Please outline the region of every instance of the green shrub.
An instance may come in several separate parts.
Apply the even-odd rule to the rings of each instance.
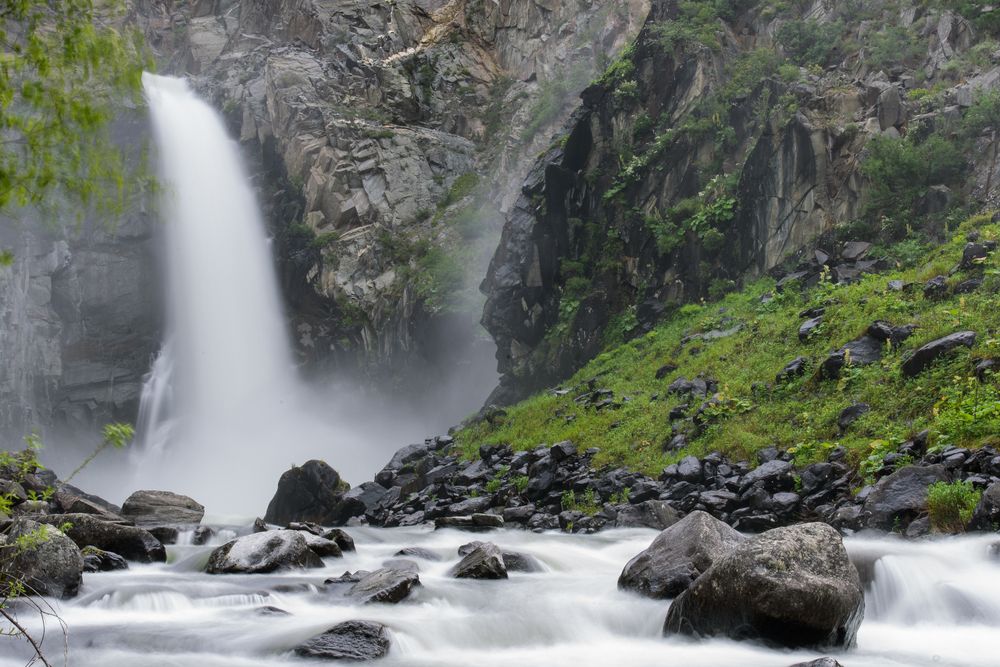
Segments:
[[[938,482],[931,485],[928,489],[927,509],[932,528],[937,532],[950,533],[957,533],[964,532],[982,495],[981,491],[974,488],[971,482],[960,481],[952,483]]]
[[[826,64],[831,54],[840,42],[843,31],[843,26],[840,22],[828,23],[820,23],[814,19],[804,20],[799,19],[786,22],[779,29],[776,36],[788,57],[796,64],[801,66],[820,65]]]
[[[445,196],[439,203],[439,209],[443,209],[459,201],[469,195],[477,186],[479,182],[479,176],[473,172],[469,172],[459,176],[454,180],[449,190]]]
[[[897,237],[902,230],[898,228],[900,221],[906,221],[915,216],[921,199],[930,185],[953,184],[959,180],[966,170],[966,157],[960,143],[934,133],[922,142],[910,138],[898,139],[881,136],[873,138],[867,145],[867,154],[862,165],[862,171],[870,180],[869,199],[866,210],[868,219],[888,218],[897,221],[897,229],[891,230]]]

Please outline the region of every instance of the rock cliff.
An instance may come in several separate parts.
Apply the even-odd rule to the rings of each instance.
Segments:
[[[884,191],[894,189],[864,166],[871,140],[904,140],[937,132],[944,144],[962,125],[968,107],[997,84],[995,42],[965,19],[932,3],[838,3],[815,1],[787,7],[757,2],[717,3],[714,9],[674,0],[657,0],[638,39],[583,96],[563,141],[552,146],[533,166],[506,224],[482,288],[488,298],[482,322],[497,342],[501,385],[490,401],[507,404],[567,376],[609,344],[648,329],[659,317],[683,304],[721,295],[744,281],[811,254],[812,246],[854,233],[870,240],[901,233],[919,220],[940,226],[944,211],[959,202],[989,199],[996,165],[992,127],[983,127],[971,162],[948,173],[930,168],[905,216],[869,196],[873,182]],[[972,168],[967,180],[954,176]]]

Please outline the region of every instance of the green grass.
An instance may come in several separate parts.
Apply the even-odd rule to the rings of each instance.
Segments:
[[[975,489],[971,482],[960,482],[955,483],[939,482],[932,484],[928,489],[928,498],[927,502],[929,517],[932,527],[936,532],[951,533],[957,533],[964,532],[982,495],[982,491]]]
[[[841,286],[825,282],[809,290],[788,289],[778,294],[772,279],[761,279],[715,303],[683,306],[646,336],[606,349],[563,385],[568,393],[543,392],[508,409],[506,418],[497,424],[475,423],[458,432],[458,445],[471,457],[482,443],[509,444],[517,450],[570,439],[580,448],[599,447],[594,465],[622,464],[651,474],[689,454],[702,455],[715,451],[749,461],[757,450],[772,445],[793,450],[799,464],[823,459],[838,444],[848,449],[850,461],[868,475],[880,466],[880,457],[920,430],[931,429],[933,445],[979,446],[1000,434],[1000,392],[993,377],[984,385],[971,379],[974,360],[997,355],[1000,314],[995,293],[1000,285],[1000,252],[987,260],[984,285],[975,292],[938,301],[924,300],[920,283],[939,274],[948,274],[959,262],[967,231],[977,227],[984,239],[1000,239],[1000,228],[986,214],[966,221],[946,244],[918,252],[911,240],[885,250],[891,258],[907,261],[891,271],[866,277],[857,284]],[[684,401],[665,392],[673,379],[702,375],[719,380],[719,406],[713,409],[711,423],[680,452],[664,453],[663,446],[670,438],[669,412]],[[916,323],[917,331],[898,348],[887,350],[880,364],[846,369],[839,380],[819,380],[814,371],[827,354],[861,335],[873,321],[882,319],[897,325]],[[935,338],[966,328],[979,333],[974,349],[960,349],[914,379],[903,378],[899,366],[906,353]],[[827,311],[821,329],[804,344],[797,339],[801,310],[824,305]],[[573,401],[585,391],[589,380],[595,388],[612,390],[620,408],[598,410]],[[776,387],[775,376],[785,364],[801,354],[812,363],[806,375]],[[872,409],[841,435],[835,423],[841,410],[856,402],[867,402]],[[735,321],[744,324],[740,333],[719,340],[682,342],[685,335],[729,327]],[[905,293],[888,290],[887,282],[897,279],[918,284]],[[655,371],[669,362],[678,368],[657,381]],[[952,286],[972,274],[960,270],[948,279]],[[774,295],[770,302],[761,302],[764,294]],[[700,406],[695,400],[688,415]]]

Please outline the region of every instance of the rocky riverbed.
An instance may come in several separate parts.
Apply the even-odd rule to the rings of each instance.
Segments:
[[[936,664],[985,665],[1000,621],[996,575],[1000,542],[993,532],[963,537],[920,537],[928,484],[944,478],[990,484],[971,523],[994,521],[997,480],[989,473],[997,458],[991,451],[926,454],[917,464],[883,472],[878,482],[855,496],[843,491],[852,477],[837,460],[798,469],[780,451],[753,466],[705,457],[670,467],[658,481],[623,470],[591,470],[588,457],[567,442],[525,453],[486,447],[477,462],[457,459],[446,437],[402,449],[373,482],[351,489],[328,464],[314,460],[283,473],[263,520],[214,521],[194,499],[164,491],[137,491],[118,507],[26,464],[6,470],[5,488],[21,492],[5,525],[3,571],[20,578],[66,623],[69,654],[74,665],[174,665],[247,666],[334,660],[373,660],[402,665],[627,664],[748,665],[874,666]],[[42,637],[41,617],[22,599],[13,607],[33,634]],[[0,652],[0,666],[24,662],[28,645],[8,641]],[[61,651],[62,634],[48,629],[43,647],[51,654]],[[725,512],[702,499],[729,494],[732,504]],[[18,536],[43,536],[25,549]],[[740,523],[768,512],[770,522]],[[795,510],[774,513],[777,503]]]
[[[781,667],[830,655],[846,667],[937,665],[991,666],[992,648],[999,639],[995,563],[988,560],[989,539],[981,536],[926,542],[848,537],[845,544],[855,563],[877,561],[865,590],[865,618],[858,629],[856,647],[849,650],[778,649],[754,642],[663,636],[661,629],[671,603],[620,590],[616,582],[625,563],[648,546],[657,533],[649,529],[615,529],[592,535],[502,530],[487,536],[504,551],[528,555],[540,568],[533,572],[509,571],[505,579],[488,580],[454,577],[459,548],[470,541],[469,533],[420,527],[385,529],[358,526],[348,530],[356,548],[311,569],[288,569],[265,574],[208,575],[202,570],[211,552],[252,527],[212,524],[215,535],[204,545],[192,545],[193,532],[181,532],[179,544],[167,546],[167,563],[130,565],[129,570],[85,574],[78,598],[53,604],[69,627],[70,664],[88,667],[203,665],[207,667],[253,667],[323,663],[295,652],[315,638],[348,622],[363,621],[384,626],[390,649],[379,664],[418,666],[594,665],[627,664],[641,667],[668,664],[713,667],[730,664]],[[343,572],[377,571],[392,563],[420,579],[400,601],[369,601],[344,593],[355,585],[341,581]],[[24,646],[4,640],[0,654],[2,667],[21,666]],[[50,626],[46,644],[55,656],[61,653],[62,637]],[[370,633],[351,645],[370,648]]]

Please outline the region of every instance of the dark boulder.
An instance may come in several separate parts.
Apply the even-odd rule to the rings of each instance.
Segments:
[[[408,569],[382,568],[363,575],[349,590],[347,594],[350,598],[363,604],[376,603],[397,603],[408,597],[414,587],[420,584],[418,573]]]
[[[215,549],[210,555],[206,569],[208,574],[226,574],[230,573],[249,574],[266,573],[289,568],[323,568],[323,560],[309,547],[303,532],[284,530],[275,530],[262,533],[255,533],[241,537]]]
[[[667,502],[659,500],[648,500],[637,504],[624,505],[618,509],[615,521],[615,527],[645,527],[657,530],[663,530],[677,523],[680,519],[679,513]]]
[[[120,518],[123,509],[98,496],[87,493],[70,484],[64,483],[58,483],[53,498],[54,503],[61,513],[83,513],[109,516],[113,518]]]
[[[84,571],[89,573],[122,570],[128,569],[128,562],[121,556],[115,553],[88,546],[81,550],[84,564]]]
[[[701,511],[695,511],[659,534],[647,549],[632,558],[622,571],[618,581],[618,587],[623,590],[629,590],[654,599],[673,598],[680,594],[717,559],[728,553],[746,538],[724,523]]]
[[[940,275],[931,279],[924,283],[923,290],[924,297],[928,299],[941,299],[947,296],[948,291],[947,280],[945,276]]]
[[[742,542],[718,560],[671,604],[664,626],[665,635],[677,633],[702,636],[725,636],[735,639],[755,639],[788,647],[848,647],[854,644],[864,610],[863,591],[857,571],[849,559],[840,535],[827,524],[811,523],[774,529]]]
[[[854,366],[863,366],[878,362],[881,358],[882,352],[882,342],[870,335],[865,335],[860,338],[846,344],[837,351],[830,354],[822,363],[820,369],[820,377],[831,378],[838,378],[841,370],[845,365]]]
[[[978,264],[982,264],[986,259],[989,252],[986,246],[982,244],[969,241],[963,249],[963,254],[960,266],[964,269],[972,268]]]
[[[129,560],[147,563],[166,561],[166,552],[161,542],[145,529],[119,522],[106,521],[96,515],[86,514],[43,515],[36,519],[40,522],[58,526],[68,525],[65,533],[79,547],[93,546],[99,549],[116,553]]]
[[[841,432],[845,431],[856,421],[871,410],[870,406],[866,403],[857,403],[848,407],[841,411],[838,417],[837,422],[838,427]]]
[[[441,557],[436,553],[428,549],[420,547],[406,547],[396,552],[393,556],[402,557],[420,558],[424,560],[433,561],[440,561]]]
[[[793,489],[795,482],[793,473],[794,469],[792,463],[779,459],[775,459],[763,463],[742,477],[740,483],[742,489],[746,489],[756,484],[768,491],[773,492]]]
[[[501,550],[494,543],[481,543],[466,555],[451,569],[451,575],[456,578],[489,579],[507,579],[508,575]]]
[[[796,377],[802,376],[806,371],[809,361],[808,357],[800,356],[791,361],[783,367],[776,376],[774,380],[778,383],[787,382]]]
[[[798,336],[799,340],[805,342],[813,335],[823,322],[823,317],[821,315],[807,320],[801,324],[798,330]]]
[[[344,493],[328,518],[329,524],[343,524],[353,517],[363,516],[377,511],[389,493],[388,489],[375,482],[365,482],[356,487],[351,489]]]
[[[204,515],[204,507],[190,497],[166,491],[146,490],[135,491],[124,503],[121,512],[122,516],[130,519],[140,526],[156,526],[194,524],[200,523]]]
[[[825,657],[807,662],[802,662],[789,666],[792,667],[844,667],[836,660],[829,657]]]
[[[971,519],[969,526],[970,530],[993,531],[1000,530],[1000,482],[993,482],[983,493]]]
[[[977,335],[974,331],[961,331],[929,342],[918,349],[902,363],[902,371],[905,376],[912,377],[917,375],[927,368],[937,358],[961,346],[972,347],[975,342]]]
[[[509,572],[524,572],[529,573],[536,572],[540,572],[545,569],[538,560],[533,556],[519,552],[515,552],[506,550],[502,550],[501,552],[505,568]],[[464,557],[471,553],[481,546],[488,543],[475,541],[460,546],[458,549],[458,555]]]
[[[351,552],[356,551],[355,543],[352,537],[342,529],[335,528],[324,532],[320,536],[325,539],[335,542],[343,552]]]
[[[344,494],[348,489],[336,471],[323,461],[311,460],[300,466],[295,466],[281,474],[276,492],[269,504],[264,519],[268,523],[284,525],[294,521],[307,521],[328,525]]]
[[[321,557],[342,557],[343,553],[340,547],[336,542],[316,535],[308,531],[303,531],[298,531],[305,539],[308,548]]]
[[[294,649],[295,654],[304,657],[329,660],[366,661],[382,658],[388,653],[391,643],[387,628],[383,625],[370,621],[347,621],[334,626],[322,634],[308,640]]]
[[[879,480],[865,499],[860,516],[860,522],[863,527],[887,531],[904,529],[912,521],[925,512],[927,508],[928,487],[935,482],[950,481],[951,477],[947,469],[941,464],[926,466],[906,466]]]
[[[0,582],[0,595],[7,595],[6,585],[12,580],[8,576],[15,577],[25,585],[25,594],[62,598],[71,598],[77,594],[81,583],[84,564],[80,550],[74,542],[54,526],[43,524],[24,518],[14,521],[0,536],[0,571],[5,575]]]

